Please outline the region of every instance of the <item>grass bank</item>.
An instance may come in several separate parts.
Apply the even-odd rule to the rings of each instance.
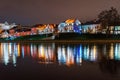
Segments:
[[[15,38],[14,40],[4,39],[0,39],[0,42],[22,42],[20,43],[27,42],[43,42],[48,43],[46,42],[50,43],[54,42],[59,43],[96,43],[94,42],[99,43],[109,43],[113,42],[111,43],[120,42],[120,35],[112,34],[87,34],[73,33],[61,33],[57,35],[56,35],[54,40],[44,39],[47,37],[49,37],[53,35],[54,34],[49,34],[45,35],[47,34],[41,35],[33,35],[21,37]]]

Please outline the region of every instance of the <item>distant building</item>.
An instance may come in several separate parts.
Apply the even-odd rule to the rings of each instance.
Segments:
[[[4,30],[8,30],[12,28],[17,26],[15,23],[9,24],[6,22],[4,23],[0,23],[0,29]]]
[[[36,29],[34,28],[33,26],[34,30],[36,30],[37,30],[38,34],[44,34],[49,33],[53,33],[55,30],[56,25],[54,24],[40,24],[42,25],[38,25],[37,24]]]
[[[114,28],[112,28],[113,33],[116,34],[120,34],[120,26],[114,26]]]
[[[2,33],[3,29],[4,31],[2,34],[1,32],[1,36],[2,38],[9,37],[9,33],[6,31],[9,30],[12,28],[17,26],[15,23],[9,24],[6,22],[4,23],[0,23],[0,30]]]
[[[101,32],[102,29],[100,24],[83,24],[82,27],[82,33],[93,33],[93,34],[97,33],[101,33],[102,31]]]
[[[81,23],[78,19],[74,20],[76,19],[70,19],[66,20],[65,22],[63,22],[58,25],[58,31],[61,32],[77,32],[81,33]]]

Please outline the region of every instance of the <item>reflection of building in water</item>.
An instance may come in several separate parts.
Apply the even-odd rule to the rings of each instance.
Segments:
[[[21,44],[22,54],[23,59],[25,56],[31,56],[30,47],[30,45],[28,44],[23,44],[22,46]]]
[[[97,59],[97,49],[95,44],[94,46],[92,46],[90,53],[90,61],[96,61]]]
[[[114,50],[113,43],[111,43],[109,53],[109,57],[110,59],[114,59]]]
[[[38,54],[38,50],[36,45],[34,44],[30,44],[30,52],[31,54],[30,55],[34,58],[35,58],[39,55],[36,54]]]
[[[11,43],[0,43],[0,63],[5,63],[3,64],[7,65],[12,63],[15,67],[16,65],[17,57],[26,58],[26,56],[29,57],[31,57],[38,62],[47,64],[49,63],[53,63],[58,61],[59,64],[64,64],[68,66],[75,65],[75,64],[79,65],[84,64],[81,62],[86,61],[94,62],[103,60],[103,58],[108,59],[106,60],[111,60],[115,59],[116,60],[120,60],[120,45],[119,43],[111,44],[105,44],[101,45],[93,44],[81,44],[77,45],[73,44],[69,44],[65,45],[66,44],[59,44],[51,43],[45,44],[47,43],[33,44],[34,43],[28,44]]]
[[[97,60],[98,52],[97,54],[98,50],[97,52],[97,46],[95,45],[89,46],[91,45],[84,45],[83,52],[83,56],[84,54],[83,58],[84,60],[97,61]]]
[[[3,61],[3,54],[4,56],[3,51],[3,46],[1,44],[3,43],[0,43],[0,63],[4,62]]]
[[[101,71],[107,73],[113,74],[117,74],[119,70],[120,63],[119,59],[120,61],[120,43],[113,43],[115,44],[111,43],[111,44],[104,45],[103,47],[103,49],[105,45],[106,49],[105,47],[106,51],[105,49],[106,52],[104,53],[107,53],[102,56],[100,57],[102,57],[100,61],[99,59],[99,66]]]
[[[84,45],[83,54],[84,54],[83,59],[88,60],[89,60],[90,51],[89,46],[90,45]]]
[[[54,49],[55,49],[54,45],[49,44],[51,45],[47,44],[49,45],[42,44],[38,46],[38,55],[40,62],[50,63],[55,61],[56,60],[55,57]]]
[[[67,51],[66,52],[67,54],[66,59],[66,63],[67,65],[71,65],[74,64],[74,51],[71,47],[70,49],[70,46],[67,46]],[[64,48],[64,50],[65,50],[65,49]]]
[[[81,64],[82,62],[82,45],[81,44],[76,47],[76,52],[74,53],[76,61],[77,64]]]
[[[115,52],[114,56],[116,60],[120,60],[120,43],[116,43],[115,45],[114,54]]]
[[[33,59],[39,59],[37,60],[42,61],[46,63],[46,62],[49,63],[54,62],[56,60],[55,57],[54,48],[55,50],[55,46],[54,42],[53,44],[45,45],[47,44],[34,45],[36,44],[24,44],[20,45],[19,43],[1,43],[0,46],[0,62],[5,64],[6,65],[10,64],[8,63],[12,64],[11,63],[15,66],[16,66],[17,57],[21,57],[21,55],[23,59],[24,58],[27,56],[35,58]]]
[[[107,52],[106,49],[106,45],[107,44],[103,45],[103,53],[105,56]]]
[[[58,47],[58,51],[57,49],[58,53],[57,51],[58,56],[58,60],[61,65],[62,62],[62,64],[66,63],[66,56],[65,51],[65,47],[59,46]]]
[[[1,43],[0,47],[1,46],[0,56],[1,55],[1,61],[2,61],[2,63],[4,63],[5,65],[8,65],[8,63],[12,63],[13,65],[16,66],[16,58],[18,56],[18,51],[20,51],[18,50],[18,47],[15,46],[15,47],[13,46],[14,44],[11,43]],[[17,49],[17,51],[15,49]],[[2,55],[1,54],[2,54]],[[17,55],[16,54],[17,54]]]
[[[82,62],[82,45],[75,47],[77,46],[71,46],[69,45],[66,47],[65,48],[63,44],[62,46],[58,46],[58,51],[57,49],[58,53],[58,58],[59,64],[65,64],[69,66],[72,65],[76,64],[74,63],[81,64]]]

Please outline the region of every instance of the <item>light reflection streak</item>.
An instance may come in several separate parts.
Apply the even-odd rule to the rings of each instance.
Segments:
[[[81,44],[78,50],[80,51],[78,51],[76,59],[77,63],[80,63],[81,65],[82,61],[82,46]]]
[[[22,44],[22,58],[24,58],[24,46]]]
[[[33,45],[33,54],[32,52],[34,59],[37,55],[38,50],[37,52],[37,46],[35,45]]]
[[[31,56],[34,57],[33,50],[33,44],[31,44],[30,47]]]
[[[3,46],[1,44],[3,43],[0,43],[0,62],[2,62],[3,52]]]
[[[72,50],[69,45],[67,48],[67,58],[66,63],[68,66],[74,64],[74,56],[72,55],[74,55]],[[65,53],[65,47],[64,49],[64,55]]]
[[[17,60],[16,61],[16,57],[17,56],[13,55],[13,65],[16,66]]]
[[[3,50],[4,56],[3,54],[4,59],[3,57],[5,65],[7,65],[9,63],[9,59],[8,48],[8,44],[7,43],[3,43]]]
[[[90,57],[91,62],[92,61],[96,61],[97,57],[97,50],[96,45],[94,45],[91,50]]]
[[[39,48],[39,58],[45,59],[45,53],[44,50],[45,52],[43,45],[40,45]]]
[[[12,44],[14,45],[14,52],[12,52],[16,55],[14,56],[18,56],[18,49],[16,45],[18,45],[16,43]]]
[[[84,54],[83,58],[86,60],[89,60],[89,57],[90,53],[89,55],[90,51],[89,45],[85,45],[83,50],[84,50],[83,54]]]
[[[8,51],[11,56],[12,54],[12,45],[11,47],[12,43],[8,43]]]
[[[115,53],[114,51],[115,55],[115,59],[117,60],[120,60],[120,43],[116,43],[118,44],[115,44]]]
[[[114,59],[114,51],[113,42],[110,47],[110,50],[109,55],[110,59]]]
[[[20,46],[19,42],[17,46],[18,50],[17,48],[18,54],[18,58],[20,55]]]
[[[66,56],[64,52],[66,52],[62,50],[65,50],[61,48],[63,47],[58,46],[58,51],[57,49],[58,57],[59,64],[64,63],[62,64],[66,63]]]

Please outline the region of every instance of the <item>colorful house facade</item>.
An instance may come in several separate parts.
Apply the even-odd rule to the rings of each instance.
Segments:
[[[66,20],[66,21],[59,24],[58,27],[58,32],[62,33],[65,32],[77,32],[81,33],[82,28],[81,27],[81,23],[78,19],[74,20],[76,19],[70,19]]]

